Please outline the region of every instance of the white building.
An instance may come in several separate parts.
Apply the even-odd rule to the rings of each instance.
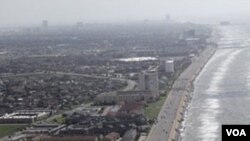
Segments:
[[[165,61],[165,72],[168,73],[174,73],[174,60],[173,59],[169,59]]]
[[[40,120],[46,118],[50,115],[51,115],[52,110],[51,112],[51,110],[21,110],[10,114],[6,114],[0,117],[0,124],[2,123],[6,124],[7,123],[32,123],[38,120]]]
[[[144,71],[139,74],[139,88],[140,90],[144,90],[148,91],[146,90],[153,92],[155,97],[158,97],[159,95],[159,87],[158,72],[159,71],[155,70],[153,71]]]

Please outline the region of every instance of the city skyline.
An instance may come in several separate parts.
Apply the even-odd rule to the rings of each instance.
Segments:
[[[1,22],[0,26],[39,25],[42,20],[48,20],[50,24],[74,24],[79,21],[86,23],[105,22],[128,22],[148,19],[149,20],[164,20],[166,15],[169,14],[174,19],[183,22],[189,22],[189,21],[201,23],[209,21],[231,20],[246,21],[247,17],[249,17],[249,10],[248,6],[250,2],[243,0],[238,1],[234,0],[212,0],[208,1],[190,0],[167,1],[159,0],[155,1],[149,0],[144,1],[140,0],[110,0],[106,1],[92,0],[72,0],[74,1],[61,0],[60,3],[56,0],[23,0],[21,1],[5,0],[0,1],[0,18]]]

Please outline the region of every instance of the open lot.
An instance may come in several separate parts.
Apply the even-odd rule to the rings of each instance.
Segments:
[[[15,132],[21,130],[27,126],[28,125],[20,124],[10,124],[12,125],[8,124],[0,124],[0,138],[5,136],[10,135]]]
[[[158,101],[153,103],[149,103],[147,107],[145,107],[145,116],[148,118],[152,119],[157,118],[158,115],[164,103],[164,100],[165,102],[167,96],[161,96],[159,100]]]

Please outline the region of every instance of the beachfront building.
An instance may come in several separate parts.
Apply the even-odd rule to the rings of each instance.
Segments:
[[[167,59],[165,62],[165,73],[174,73],[174,60],[172,59]]]
[[[151,70],[149,71],[143,71],[140,73],[139,74],[139,89],[142,90],[146,91],[150,91],[154,94],[153,95],[155,98],[159,96],[159,87],[158,72],[157,70]]]

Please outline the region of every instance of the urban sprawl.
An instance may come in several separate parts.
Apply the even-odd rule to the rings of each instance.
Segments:
[[[130,24],[87,24],[79,22],[74,26],[50,26],[48,21],[42,21],[42,27],[6,29],[0,29],[0,140],[7,141],[128,141],[150,141],[150,137],[159,119],[165,119],[165,114],[159,114],[164,103],[175,82],[184,70],[197,60],[206,49],[215,48],[216,44],[212,42],[211,36],[213,32],[209,26],[186,23],[151,22],[147,21]],[[168,138],[171,132],[163,130]]]

